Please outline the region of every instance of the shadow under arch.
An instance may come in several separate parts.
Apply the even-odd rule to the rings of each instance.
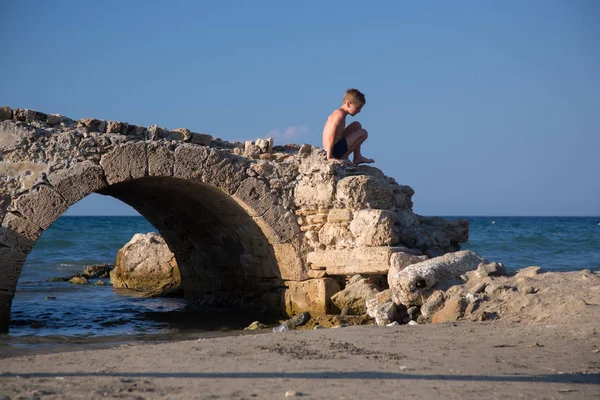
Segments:
[[[133,207],[157,229],[175,255],[180,271],[185,297],[191,304],[213,306],[239,306],[265,310],[274,313],[281,312],[283,282],[273,247],[257,223],[241,205],[224,192],[206,183],[171,177],[145,177],[110,185],[97,192],[114,197]]]

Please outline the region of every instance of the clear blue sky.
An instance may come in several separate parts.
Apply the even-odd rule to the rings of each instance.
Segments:
[[[595,0],[521,1],[342,2],[226,1],[101,1],[0,1],[0,105],[28,108],[80,118],[91,117],[172,128],[185,127],[229,140],[248,140],[274,135],[277,143],[290,142],[320,144],[321,129],[329,113],[340,104],[344,90],[354,86],[366,94],[367,104],[357,118],[371,133],[363,151],[388,175],[416,190],[414,211],[426,215],[600,215],[600,2]],[[119,214],[131,211],[96,194],[71,207],[69,214]]]

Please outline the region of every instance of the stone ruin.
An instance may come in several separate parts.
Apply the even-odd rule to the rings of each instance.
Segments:
[[[158,230],[176,257],[186,298],[197,305],[243,304],[290,315],[303,311],[319,314],[339,312],[329,299],[354,275],[386,277],[390,269],[459,250],[460,244],[468,240],[468,220],[447,221],[438,217],[423,217],[412,212],[412,188],[401,185],[378,169],[370,166],[350,166],[327,163],[324,150],[307,144],[277,146],[269,139],[243,143],[231,143],[183,128],[170,130],[156,126],[144,127],[126,123],[87,118],[75,121],[60,115],[2,106],[0,110],[0,318],[0,329],[7,329],[11,304],[21,270],[28,254],[41,234],[73,204],[91,193],[113,196],[133,207]]]

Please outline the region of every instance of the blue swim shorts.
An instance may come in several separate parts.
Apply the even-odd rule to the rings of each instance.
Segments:
[[[345,155],[348,150],[348,146],[347,142],[345,138],[342,138],[339,142],[335,144],[332,153],[333,157],[338,159]]]

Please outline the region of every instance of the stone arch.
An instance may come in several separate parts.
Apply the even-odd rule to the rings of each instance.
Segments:
[[[129,142],[101,156],[98,162],[87,160],[72,163],[69,167],[40,175],[41,179],[28,191],[12,198],[5,211],[0,232],[0,253],[2,280],[0,287],[0,328],[7,329],[10,313],[10,307],[20,273],[26,258],[41,234],[74,203],[94,192],[116,197],[134,208],[156,227],[174,253],[180,266],[185,294],[189,299],[220,303],[251,302],[265,306],[272,311],[281,311],[284,279],[298,279],[303,269],[297,238],[298,228],[293,215],[279,204],[279,200],[260,176],[250,177],[247,173],[250,161],[246,158],[207,147],[185,144],[176,147],[165,141]]]

